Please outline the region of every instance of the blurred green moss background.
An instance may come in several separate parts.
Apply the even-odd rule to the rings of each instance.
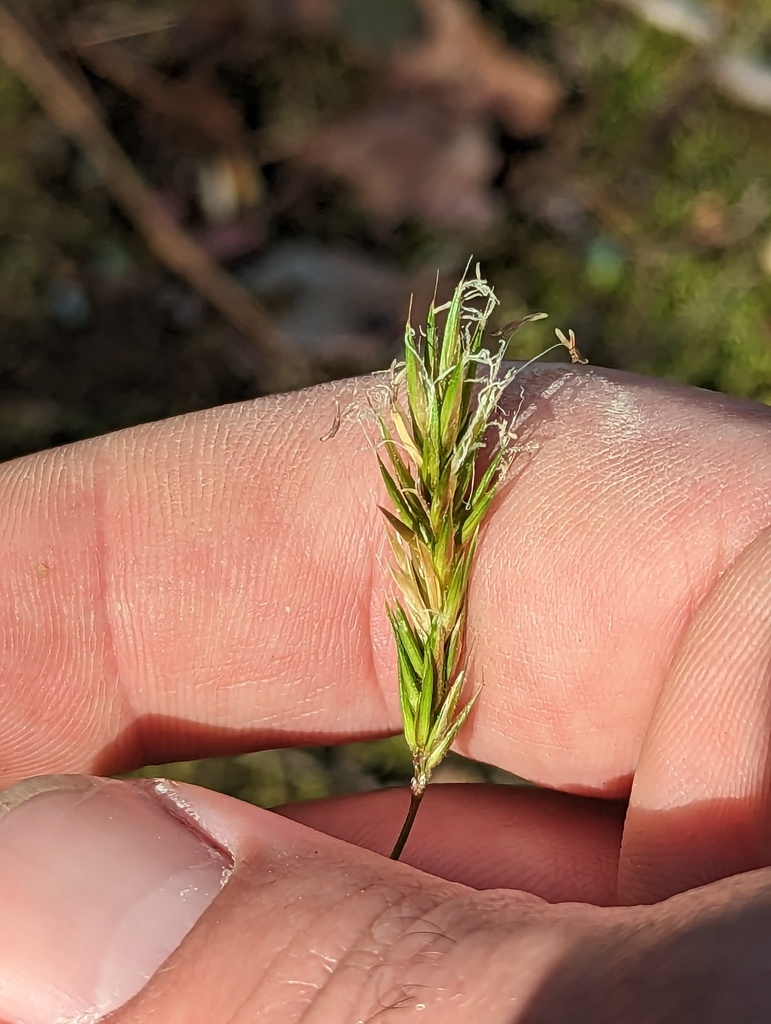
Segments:
[[[553,325],[572,326],[591,361],[771,402],[771,22],[767,1],[681,3],[677,0],[582,3],[575,0],[171,0],[149,3],[35,0],[23,6],[23,22],[88,85],[111,132],[181,225],[223,266],[247,287],[323,379],[385,367],[397,353],[409,292],[424,293],[438,268],[452,281],[473,251],[501,298],[501,324],[539,308],[552,318],[516,338],[516,358],[540,351]],[[134,424],[264,393],[265,368],[258,351],[156,260],[81,152],[74,148],[15,75],[0,64],[0,459]],[[366,789],[409,777],[408,757],[399,739],[329,751],[274,751],[169,767],[161,770],[268,805],[343,790]],[[455,761],[447,771],[478,777]]]

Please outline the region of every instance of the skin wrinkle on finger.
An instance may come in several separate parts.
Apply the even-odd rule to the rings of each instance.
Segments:
[[[0,606],[0,636],[8,669],[1,729],[5,772],[88,769],[112,745],[97,767],[106,772],[136,764],[143,735],[155,761],[292,741],[315,742],[399,731],[399,716],[387,622],[376,593],[383,585],[377,553],[384,550],[375,504],[379,494],[376,462],[355,413],[343,419],[337,436],[323,443],[337,404],[365,409],[367,390],[380,384],[365,380],[182,417],[0,467],[0,496],[22,489],[26,518],[11,508],[10,555],[0,570],[2,593],[22,589],[27,608],[20,623],[13,600]],[[695,588],[705,587],[768,520],[769,412],[761,406],[637,378],[542,367],[525,375],[525,406],[535,404],[521,441],[533,442],[481,541],[469,622],[476,677],[486,685],[464,741],[464,751],[552,785],[618,795],[624,791],[683,613]],[[132,735],[103,668],[101,623],[94,624],[93,477],[96,450],[104,488],[104,530],[110,546],[106,576],[113,589],[113,640],[121,678],[138,718]],[[56,688],[66,728],[40,729],[31,709]],[[689,586],[675,578],[682,536],[689,536]],[[30,575],[46,550],[59,557],[44,581]],[[29,474],[36,458],[48,491],[31,493]],[[632,428],[618,435],[626,403],[637,408]],[[49,655],[65,645],[72,665],[52,665]],[[566,372],[572,383],[541,397]]]
[[[361,994],[375,987],[378,1002],[392,987],[402,965],[391,964],[390,949],[403,942],[414,924],[421,921],[436,905],[438,897],[414,884],[391,886],[379,881],[349,889],[335,904],[335,918],[326,917],[314,920],[304,931],[296,933],[288,947],[279,954],[279,967],[274,960],[270,989],[276,989],[274,996],[267,1005],[263,996],[267,983],[255,992],[260,1004],[278,1012],[293,1011],[287,1000],[287,988],[296,999],[307,1003],[300,1019],[307,1023],[335,1019],[355,1019],[356,1003],[361,1004]],[[434,934],[417,936],[404,960],[415,958],[436,942]],[[315,962],[306,955],[311,948],[316,956]],[[302,983],[298,984],[298,972],[303,975]],[[308,977],[309,966],[314,976]]]
[[[411,907],[407,917],[414,918],[435,904],[435,897],[428,893],[423,894],[415,884],[390,887],[365,881],[360,885],[345,885],[350,873],[344,866],[334,870],[335,880],[331,901],[324,897],[322,911],[309,902],[293,908],[301,917],[301,923],[291,923],[291,939],[277,947],[253,991],[254,999],[263,1012],[294,1015],[299,1020],[324,1019],[324,1007],[333,1002],[341,1014],[346,1002],[338,989],[347,987],[354,993],[366,983],[367,974],[383,964],[382,941],[375,941],[375,932],[381,927],[393,929],[405,908]],[[334,979],[334,991],[330,996],[326,991]],[[341,976],[346,979],[343,986],[338,983]],[[334,917],[327,912],[334,907]]]
[[[0,689],[0,748],[4,752],[1,769],[6,780],[41,773],[70,759],[79,765],[86,764],[106,732],[120,728],[119,709],[103,698],[113,691],[112,680],[105,678],[103,663],[104,636],[103,605],[99,598],[99,568],[94,543],[95,504],[88,483],[92,477],[94,443],[86,442],[79,449],[79,460],[68,460],[66,450],[57,450],[0,467],[3,559],[0,622],[0,646],[3,668]]]
[[[378,992],[377,1001],[385,1003],[383,1019],[390,1019],[385,1012],[390,1007],[425,1011],[420,1020],[437,1021],[479,1019],[504,1022],[526,1019],[530,995],[546,984],[554,966],[588,935],[587,924],[595,917],[601,928],[602,915],[593,908],[578,908],[573,920],[560,909],[548,907],[535,897],[507,890],[478,892],[462,889],[417,919],[403,934],[390,959],[393,975],[391,988]],[[426,955],[427,949],[412,950],[413,940],[423,942],[426,936],[434,940],[434,955]],[[379,1015],[364,1019],[380,1020]]]
[[[91,702],[94,707],[116,707],[111,719],[129,722],[135,719],[136,713],[133,705],[131,688],[125,685],[115,640],[116,634],[116,615],[119,611],[114,600],[113,571],[111,559],[111,537],[105,529],[105,475],[100,470],[99,460],[102,450],[95,453],[93,471],[94,525],[94,555],[96,563],[97,587],[95,599],[104,627],[101,682],[101,692],[97,692]],[[143,750],[139,754],[144,759],[150,751]]]

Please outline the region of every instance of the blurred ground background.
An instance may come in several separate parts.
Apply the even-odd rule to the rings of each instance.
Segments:
[[[648,373],[771,402],[771,5],[768,0],[597,0],[23,0],[0,0],[0,459],[178,413],[387,366],[397,354],[410,292],[425,302],[438,269],[452,283],[473,251],[501,298],[500,325],[538,308],[552,317],[515,338],[512,356],[526,358],[546,345],[551,325],[572,326],[591,362]],[[410,765],[400,740],[333,750],[273,752],[174,766],[164,771],[267,804],[371,787],[408,777]],[[480,777],[458,760],[448,763],[445,777]]]

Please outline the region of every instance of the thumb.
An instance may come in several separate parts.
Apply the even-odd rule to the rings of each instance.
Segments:
[[[179,943],[227,882],[233,868],[233,857],[217,839],[197,827],[194,820],[139,785],[83,776],[53,775],[28,779],[0,796],[0,919],[14,926],[0,929],[0,1019],[19,1024],[96,1020],[133,996]]]
[[[552,966],[572,947],[586,944],[587,925],[525,893],[485,893],[437,878],[318,833],[298,823],[209,791],[166,781],[117,781],[78,776],[49,776],[25,781],[0,798],[0,945],[0,1020],[15,1024],[111,1020],[115,1024],[138,1024],[147,1020],[220,1022],[258,1019],[267,1024],[309,1019],[325,1024],[372,1019],[389,1007],[423,1009],[421,1022],[469,1021],[469,1006],[486,1007],[485,1019],[497,1019],[515,999],[527,1003]]]

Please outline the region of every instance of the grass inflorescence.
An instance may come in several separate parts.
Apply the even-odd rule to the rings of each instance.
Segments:
[[[399,595],[387,608],[396,644],[398,683],[405,738],[412,754],[413,772],[409,813],[390,857],[397,859],[401,855],[431,773],[447,754],[479,695],[479,689],[463,701],[466,678],[466,626],[468,585],[481,525],[516,455],[514,424],[501,409],[500,400],[522,366],[502,372],[506,346],[505,337],[492,352],[484,347],[484,334],[498,299],[477,268],[475,276],[462,279],[448,304],[430,306],[424,331],[416,332],[408,321],[405,332],[405,359],[395,370],[397,385],[387,416],[378,414],[381,441],[378,461],[392,508],[380,508],[386,520],[393,559],[391,570]],[[568,338],[557,331],[558,342],[569,349],[573,361],[580,361],[572,331]],[[402,388],[407,392],[404,412],[396,396]],[[546,314],[532,314],[505,331]],[[444,314],[443,328],[437,324],[437,314]]]

